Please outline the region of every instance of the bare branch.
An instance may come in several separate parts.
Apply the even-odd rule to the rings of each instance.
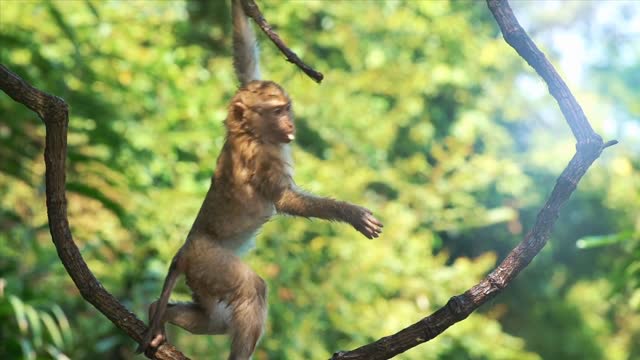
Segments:
[[[551,194],[538,214],[534,226],[525,237],[489,275],[463,294],[451,297],[447,304],[429,316],[395,334],[383,338],[354,350],[346,352],[338,352],[333,355],[332,360],[346,360],[367,359],[371,360],[388,359],[407,350],[436,337],[452,325],[466,318],[480,306],[501,292],[526,267],[545,245],[556,221],[561,207],[568,199],[582,177],[604,148],[616,144],[616,139],[603,144],[602,138],[594,132],[581,108],[564,82],[544,55],[537,47],[519,24],[509,6],[507,0],[487,0],[488,6],[501,29],[505,39],[538,73],[548,85],[550,93],[557,101],[577,141],[577,151],[565,169],[558,178]]]
[[[591,127],[582,109],[575,98],[553,66],[535,44],[520,25],[506,0],[487,0],[488,6],[500,28],[506,42],[514,48],[523,59],[543,78],[547,85],[550,93],[557,101],[579,145],[589,142],[601,143],[602,139]]]
[[[0,89],[13,99],[37,113],[46,126],[46,145],[44,154],[46,167],[46,200],[50,231],[59,257],[84,299],[90,303],[130,337],[139,342],[146,328],[145,324],[125,307],[102,286],[89,269],[73,239],[69,226],[67,215],[67,203],[65,195],[65,185],[66,177],[65,168],[67,148],[68,106],[61,98],[48,94],[32,86],[1,64],[0,65]],[[170,344],[165,344],[156,351],[148,353],[148,357],[160,360],[181,360],[189,359]]]
[[[315,70],[301,60],[292,50],[288,48],[279,36],[268,23],[262,14],[257,4],[252,0],[242,0],[241,2],[243,9],[247,15],[253,19],[268,37],[280,50],[285,56],[288,61],[296,65],[306,74],[319,84],[324,78],[323,74]]]

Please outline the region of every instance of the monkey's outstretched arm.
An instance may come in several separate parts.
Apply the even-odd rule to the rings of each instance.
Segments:
[[[342,221],[350,224],[357,230],[368,238],[377,238],[382,231],[383,224],[372,215],[371,211],[365,208],[342,201],[320,197],[305,193],[299,190],[291,189],[284,190],[275,203],[276,208],[278,212],[296,216],[312,217],[335,221]]]
[[[164,319],[170,295],[177,281],[178,276],[183,272],[183,263],[180,250],[173,259],[163,286],[160,298],[150,310],[150,321],[149,328],[146,333],[136,352],[140,353],[145,352],[148,347],[157,347],[165,340],[164,325]]]

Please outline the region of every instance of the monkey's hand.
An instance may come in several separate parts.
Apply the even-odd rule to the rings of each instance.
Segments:
[[[371,211],[365,208],[361,207],[357,207],[357,211],[354,217],[350,222],[354,228],[360,232],[365,236],[370,239],[377,238],[382,231],[383,224],[377,219],[373,215]]]
[[[143,337],[143,339],[136,350],[136,353],[146,353],[147,349],[152,348],[156,348],[166,341],[166,337],[163,325],[157,319],[158,317],[155,313],[157,302],[155,302],[150,305],[149,314],[153,314],[148,328]]]

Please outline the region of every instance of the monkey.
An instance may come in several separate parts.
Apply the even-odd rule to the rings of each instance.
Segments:
[[[159,299],[149,306],[150,323],[137,352],[160,346],[166,339],[164,328],[166,321],[195,334],[228,334],[231,338],[230,360],[245,360],[250,359],[262,334],[267,315],[267,286],[265,281],[239,258],[250,246],[260,227],[276,214],[282,214],[349,223],[367,238],[376,238],[381,234],[383,225],[367,208],[345,202],[313,195],[302,191],[293,180],[293,169],[290,154],[290,143],[296,138],[291,99],[282,87],[274,82],[260,80],[256,37],[238,0],[232,0],[234,68],[241,85],[230,101],[225,122],[226,138],[218,158],[209,190],[184,243],[172,260]],[[169,304],[169,297],[180,275],[185,275],[187,284],[192,292],[192,302]]]

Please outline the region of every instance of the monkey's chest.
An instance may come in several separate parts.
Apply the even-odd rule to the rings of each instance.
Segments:
[[[253,191],[242,194],[236,193],[234,199],[229,206],[223,206],[227,209],[221,213],[218,234],[222,235],[220,241],[224,247],[229,249],[238,254],[244,253],[255,246],[255,237],[262,225],[268,221],[276,212],[274,204],[258,196]]]
[[[255,247],[255,238],[261,227],[268,219],[268,217],[257,216],[249,218],[248,216],[242,221],[231,221],[230,226],[227,226],[226,236],[220,239],[221,244],[226,248],[232,251],[238,255],[242,255]]]

